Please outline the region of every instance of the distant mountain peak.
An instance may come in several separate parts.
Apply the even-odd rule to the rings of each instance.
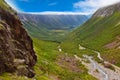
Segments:
[[[94,17],[100,17],[101,16],[102,17],[111,15],[116,12],[120,12],[120,2],[109,6],[108,6],[98,9],[93,16]]]

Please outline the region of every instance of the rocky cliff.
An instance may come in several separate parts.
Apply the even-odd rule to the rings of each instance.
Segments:
[[[97,10],[95,14],[92,16],[95,17],[104,16],[102,17],[111,15],[116,12],[120,12],[120,2],[118,3],[116,3],[116,4],[105,7],[103,7]]]
[[[10,72],[15,73],[18,75],[30,77],[33,77],[35,75],[33,70],[33,66],[35,65],[37,59],[35,53],[33,49],[32,41],[30,37],[28,35],[24,28],[22,26],[21,22],[17,16],[16,12],[9,7],[4,0],[1,0],[0,3],[0,73],[6,72]]]

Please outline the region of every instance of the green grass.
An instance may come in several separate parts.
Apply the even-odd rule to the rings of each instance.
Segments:
[[[112,50],[103,51],[102,54],[103,58],[108,61],[120,67],[120,49],[110,49]]]
[[[70,54],[75,55],[75,54],[81,57],[83,57],[83,55],[86,55],[84,54],[95,57],[96,56],[98,55],[96,54],[89,48],[85,46],[86,49],[84,50],[80,50],[79,48],[79,44],[75,42],[72,41],[72,39],[70,43],[67,39],[66,41],[64,41],[61,45],[61,46],[63,50],[64,51]]]
[[[24,24],[24,26],[27,31],[31,37],[38,38],[42,40],[53,41],[61,42],[64,38],[66,34],[67,34],[71,31],[69,29],[67,30],[61,30],[63,29],[55,30],[49,30],[44,26],[39,25],[41,24],[38,25],[31,22],[23,22]],[[36,36],[36,34],[37,34],[37,35]]]
[[[97,50],[102,48],[103,46],[104,45],[114,40],[116,36],[120,34],[120,25],[115,26],[117,25],[115,24],[118,24],[120,19],[120,13],[114,13],[116,14],[107,17],[103,17],[93,18],[87,21],[85,24],[78,28],[70,34],[70,35],[67,40],[68,41],[70,42],[69,39],[75,43],[79,43],[78,44],[80,43],[85,46],[92,49],[97,49]]]
[[[25,76],[21,77],[23,76],[17,76],[13,74],[8,73],[4,73],[0,75],[0,80],[32,80],[32,79],[24,77]]]
[[[58,55],[63,54],[65,53],[63,52],[59,53],[57,48],[59,44],[54,42],[43,41],[38,39],[35,39],[34,37],[33,42],[34,40],[34,46],[36,47],[34,47],[38,57],[38,61],[35,67],[37,77],[36,75],[37,80],[38,79],[41,79],[40,76],[44,76],[48,75],[47,77],[49,78],[50,76],[49,75],[53,74],[59,77],[60,79],[61,80],[75,80],[79,79],[84,80],[97,80],[91,76],[87,73],[87,71],[81,63],[80,63],[79,67],[85,71],[83,73],[79,73],[73,72],[70,70],[64,68],[56,64],[56,59]]]

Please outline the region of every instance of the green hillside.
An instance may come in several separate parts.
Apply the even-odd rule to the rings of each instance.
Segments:
[[[105,11],[105,9],[103,12],[102,9],[99,10],[93,15],[94,16],[90,19],[84,24],[72,32],[70,34],[68,38],[68,39],[65,40],[62,44],[62,48],[66,51],[73,53],[75,53],[75,51],[78,51],[78,45],[80,44],[85,47],[92,50],[100,51],[102,54],[103,52],[102,56],[105,60],[110,61],[110,62],[115,64],[119,66],[120,62],[119,56],[120,54],[119,49],[120,43],[119,45],[120,39],[119,41],[120,31],[120,13],[117,9],[115,5],[113,5],[114,8],[112,9],[115,9],[111,15],[107,14],[98,14],[98,12],[104,13]],[[106,7],[105,8],[107,13],[108,12],[109,14],[109,7],[112,7],[110,6]],[[103,15],[108,15],[106,16],[101,16]],[[106,10],[108,9],[108,11]],[[115,56],[112,56],[113,55]]]
[[[45,28],[47,27],[39,25],[38,25],[34,23],[30,22],[23,22],[25,28],[30,35],[31,37],[38,38],[42,40],[55,41],[61,42],[59,41],[63,40],[64,36],[67,34],[69,34],[67,33],[71,30],[58,29],[60,30],[49,30]]]
[[[99,17],[93,18],[89,20],[83,25],[74,31],[70,34],[70,38],[75,41],[79,44],[80,43],[89,48],[93,49],[97,49],[97,50],[101,48],[108,43],[112,42],[115,38],[116,40],[116,36],[119,36],[120,32],[120,25],[116,25],[119,23],[120,17],[120,13],[116,13],[112,15],[107,17]]]

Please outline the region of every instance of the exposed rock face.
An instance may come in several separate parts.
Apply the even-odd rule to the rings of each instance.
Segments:
[[[10,10],[4,9],[1,5],[0,8],[0,73],[7,72],[15,72],[19,75],[30,77],[33,77],[35,75],[33,71],[33,67],[35,64],[37,59],[35,53],[33,49],[32,41],[30,37],[28,35],[24,28],[23,28],[21,23],[19,19],[16,14],[17,13],[13,11],[9,6],[9,9]],[[0,2],[1,4],[4,3],[4,8],[8,8],[8,7],[5,6],[6,5],[8,6],[3,0]],[[13,12],[10,12],[11,11]]]
[[[120,1],[119,3],[105,7],[98,9],[93,16],[93,17],[97,17],[102,16],[102,17],[111,15],[116,12],[120,12]]]

